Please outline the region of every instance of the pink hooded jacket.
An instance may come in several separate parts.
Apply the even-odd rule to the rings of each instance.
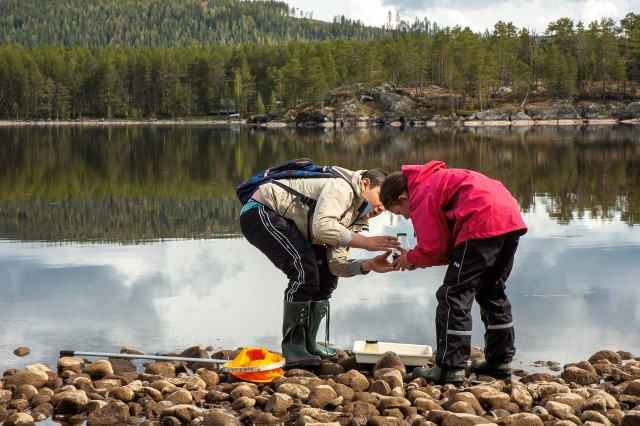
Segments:
[[[407,253],[408,261],[421,268],[448,264],[454,247],[468,240],[493,237],[519,230],[524,234],[527,229],[520,212],[518,203],[502,183],[476,172],[463,169],[446,169],[445,163],[440,161],[432,161],[424,165],[407,165],[402,167],[402,171],[408,180],[408,187],[410,215],[417,238],[417,245]]]

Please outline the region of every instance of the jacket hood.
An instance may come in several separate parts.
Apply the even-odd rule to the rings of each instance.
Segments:
[[[408,165],[402,166],[401,170],[407,178],[408,184],[408,189],[411,190],[414,186],[427,178],[435,172],[442,169],[447,168],[444,162],[435,160],[423,165]]]

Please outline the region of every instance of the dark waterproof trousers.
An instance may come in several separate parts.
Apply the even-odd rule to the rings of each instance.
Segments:
[[[241,230],[247,241],[264,253],[271,262],[286,275],[289,281],[284,294],[284,301],[291,302],[317,301],[329,299],[337,286],[338,278],[330,273],[326,259],[326,248],[322,245],[312,245],[297,228],[293,222],[282,217],[267,206],[260,205],[243,212],[240,217]]]
[[[481,318],[485,327],[485,358],[492,363],[501,363],[510,362],[515,354],[515,340],[511,304],[505,292],[506,282],[511,271],[521,232],[518,231],[491,238],[469,240],[455,247],[442,286],[435,292],[438,303],[436,310],[436,332],[437,342],[436,365],[445,368],[464,368],[470,355],[471,347],[472,320],[471,311],[474,298],[480,306]]]

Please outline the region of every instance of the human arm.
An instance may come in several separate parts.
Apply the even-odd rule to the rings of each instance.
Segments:
[[[394,270],[393,264],[387,260],[392,251],[388,250],[383,253],[370,259],[366,259],[361,265],[361,269],[363,273],[368,273],[369,271],[373,271],[379,273],[384,273],[389,272]]]
[[[348,246],[354,248],[359,248],[371,251],[376,251],[389,250],[400,247],[397,237],[389,236],[367,236],[353,232],[349,241]]]
[[[400,250],[401,254],[399,257],[394,260],[391,264],[394,270],[402,270],[400,271],[409,270],[413,270],[418,267],[412,263],[407,259],[407,255],[408,251],[401,248]]]
[[[410,203],[411,219],[417,239],[417,244],[413,249],[406,252],[406,259],[409,265],[414,265],[420,268],[448,264],[447,254],[452,237],[442,205],[443,190],[435,190],[437,196],[428,192],[415,191],[411,196]]]
[[[393,271],[393,267],[387,259],[390,255],[390,251],[386,251],[381,254],[369,259],[352,259],[350,256],[350,250],[346,247],[327,247],[327,259],[330,271],[333,275],[344,278],[367,274],[371,271],[381,273]]]
[[[353,231],[353,226],[347,228],[346,224],[355,222],[356,214],[354,206],[362,203],[362,199],[354,199],[354,192],[349,183],[342,179],[330,179],[323,186],[318,197],[312,224],[312,228],[314,239],[332,246],[346,246],[352,248],[359,248],[371,251],[384,251],[399,247],[398,239],[393,236],[366,236]],[[344,215],[350,211],[353,216]]]

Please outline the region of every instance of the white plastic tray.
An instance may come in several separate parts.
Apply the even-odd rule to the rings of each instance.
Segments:
[[[414,366],[423,366],[427,365],[429,359],[432,355],[432,348],[428,345],[422,345],[393,343],[359,340],[354,342],[353,350],[352,351],[356,357],[356,361],[360,363],[368,363],[373,364],[377,363],[381,356],[386,352],[390,351],[396,353],[405,365]]]

